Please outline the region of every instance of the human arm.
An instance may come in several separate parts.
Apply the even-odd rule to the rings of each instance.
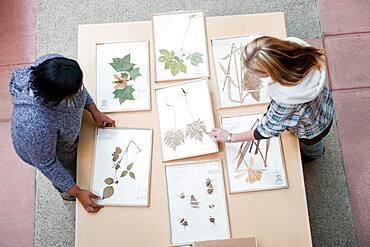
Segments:
[[[92,116],[98,127],[102,128],[107,127],[115,127],[115,121],[110,118],[105,114],[101,112],[97,109],[97,107],[92,98],[86,89],[87,88],[83,88],[85,95],[86,93],[86,98],[85,109],[87,109],[90,113]]]
[[[42,121],[39,123],[29,122],[18,125],[16,127],[14,136],[16,145],[19,152],[23,153],[27,162],[34,166],[51,181],[58,190],[77,197],[77,198],[88,212],[97,212],[101,208],[91,199],[97,199],[97,197],[92,195],[90,192],[80,189],[75,183],[73,178],[60,162],[57,157],[56,151],[57,143],[57,130],[50,127]]]
[[[283,105],[272,101],[266,113],[261,118],[257,127],[253,130],[248,131],[240,133],[230,133],[229,131],[222,129],[213,129],[209,134],[215,141],[224,142],[228,141],[231,142],[239,142],[257,140],[270,138],[278,135],[287,129],[296,125],[299,119],[299,114],[295,113],[296,109],[295,105]]]

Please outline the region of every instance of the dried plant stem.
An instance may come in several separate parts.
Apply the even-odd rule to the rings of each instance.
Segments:
[[[192,120],[193,122],[194,120],[194,118],[190,107],[187,99],[187,95],[188,93],[182,88],[183,93],[186,105],[188,110],[191,116]]]
[[[174,124],[174,129],[176,130],[177,123],[176,122],[176,112],[175,108],[171,105],[167,103],[166,104],[167,106],[171,108],[173,116]]]

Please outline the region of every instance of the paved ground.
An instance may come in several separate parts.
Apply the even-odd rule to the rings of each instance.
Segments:
[[[307,39],[312,45],[324,47],[328,54],[330,81],[330,87],[333,91],[337,116],[337,123],[326,140],[326,156],[304,166],[307,197],[314,246],[360,246],[370,246],[370,182],[370,153],[363,150],[370,150],[369,130],[370,82],[367,69],[370,64],[370,20],[368,16],[370,5],[369,0],[344,0],[339,2],[332,0],[299,0],[259,1],[255,0],[175,1],[76,1],[38,0],[16,0],[12,1],[0,1],[0,102],[2,106],[0,110],[0,157],[7,157],[0,160],[0,191],[6,206],[0,216],[0,232],[1,246],[32,246],[34,237],[34,246],[73,246],[74,232],[74,203],[63,202],[42,174],[36,174],[36,198],[34,198],[34,171],[18,160],[11,147],[9,133],[11,113],[11,103],[7,94],[7,81],[12,67],[31,63],[35,55],[35,22],[37,35],[36,50],[37,55],[53,52],[61,53],[72,58],[77,58],[77,24],[149,20],[152,13],[188,9],[201,9],[208,15],[225,15],[281,11],[285,12],[288,35]],[[36,21],[34,9],[38,12]],[[35,212],[32,208],[35,199]],[[355,226],[359,240],[357,240]]]

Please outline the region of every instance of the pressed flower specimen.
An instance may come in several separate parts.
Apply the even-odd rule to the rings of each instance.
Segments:
[[[112,58],[112,63],[109,63],[113,69],[118,73],[113,75],[114,79],[113,83],[114,87],[113,95],[114,93],[114,98],[118,99],[120,104],[124,103],[127,100],[135,100],[133,93],[135,90],[132,83],[139,77],[141,76],[140,71],[139,73],[140,68],[135,66],[137,65],[131,62],[131,55],[129,54],[121,58]]]

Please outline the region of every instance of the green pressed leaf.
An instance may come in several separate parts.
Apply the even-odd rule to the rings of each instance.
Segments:
[[[160,56],[158,59],[159,62],[165,62],[167,60],[165,56]]]
[[[179,65],[177,64],[173,64],[173,66],[169,69],[171,70],[171,74],[174,76],[178,74],[179,72]]]
[[[104,188],[103,192],[103,196],[102,200],[109,198],[114,194],[114,190],[113,186],[108,186]]]
[[[130,54],[128,54],[121,59],[121,58],[112,58],[113,63],[109,63],[113,68],[114,69],[118,72],[127,71],[131,71],[135,65],[135,64],[130,62]]]
[[[190,60],[190,63],[195,66],[198,66],[199,63],[203,63],[202,54],[198,52],[194,52],[196,53],[189,53],[189,54],[186,59]]]
[[[160,49],[159,51],[161,55],[166,56],[164,57],[168,57],[171,56],[170,52],[168,50],[164,49]]]
[[[120,104],[121,104],[127,100],[135,100],[134,96],[131,94],[136,90],[131,86],[133,85],[129,85],[122,89],[116,89],[113,93],[115,98],[119,99]]]
[[[184,63],[179,63],[179,70],[184,73],[186,73],[187,70],[186,65],[182,64]]]
[[[113,178],[109,177],[105,179],[104,182],[108,185],[114,184],[112,183],[114,182]]]
[[[187,69],[186,65],[183,62],[185,61],[176,55],[174,51],[169,52],[169,51],[165,49],[160,49],[162,50],[159,50],[161,55],[163,55],[158,58],[158,61],[164,63],[165,66],[164,67],[165,70],[170,70],[171,74],[174,76],[178,74],[179,72],[186,73]]]
[[[129,175],[131,178],[135,179],[135,177],[134,173],[130,172]]]
[[[121,73],[121,76],[122,80],[127,80],[129,75],[128,73],[124,72],[125,73]]]
[[[133,166],[133,163],[131,163],[127,166],[127,170],[131,170]]]
[[[139,68],[136,68],[132,69],[130,72],[129,70],[130,78],[130,79],[134,80],[138,77],[142,75],[139,73]]]
[[[125,177],[128,173],[128,171],[126,170],[124,171],[123,171],[120,177]]]

